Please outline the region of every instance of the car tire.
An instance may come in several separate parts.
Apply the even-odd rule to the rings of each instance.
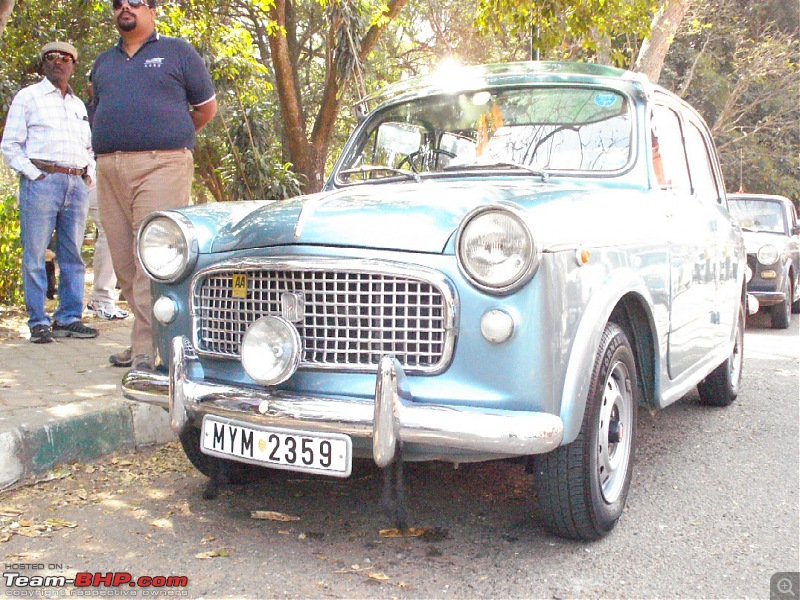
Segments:
[[[730,405],[737,398],[741,379],[743,362],[744,328],[744,312],[741,308],[737,320],[734,346],[731,355],[702,381],[697,386],[701,402],[706,405],[722,407]]]
[[[792,302],[791,307],[791,312],[795,314],[796,314],[800,313],[800,297],[798,297],[798,299]],[[797,290],[797,285],[793,288],[795,293],[798,293]],[[798,281],[798,284],[800,284],[800,281]]]
[[[211,478],[218,469],[220,463],[224,464],[224,470],[228,479],[227,483],[234,485],[240,485],[250,483],[264,479],[268,474],[268,469],[240,462],[223,459],[203,453],[200,449],[200,428],[189,425],[178,436],[185,454],[194,467],[204,475]]]
[[[536,493],[546,528],[552,533],[561,537],[591,541],[601,538],[614,528],[624,509],[631,479],[634,451],[639,390],[634,356],[626,334],[618,325],[609,322],[604,330],[595,359],[582,425],[578,436],[574,441],[551,452],[532,457]]]
[[[771,324],[774,329],[786,329],[790,326],[791,312],[791,307],[793,294],[792,283],[787,276],[787,283],[784,290],[784,300],[780,303],[772,307],[771,312]]]

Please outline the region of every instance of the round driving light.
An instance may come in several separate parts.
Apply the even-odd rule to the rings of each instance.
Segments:
[[[189,243],[183,229],[180,224],[171,218],[163,216],[157,216],[143,224],[138,240],[138,251],[140,260],[150,276],[158,280],[173,281],[179,278],[187,269],[190,257]]]
[[[301,342],[299,334],[294,326],[284,318],[277,316],[265,316],[255,321],[246,331],[241,344],[241,359],[243,367],[248,375],[259,384],[268,385],[276,385],[285,381],[295,372],[300,362]]]
[[[160,296],[155,302],[153,306],[153,314],[157,321],[165,325],[172,323],[176,318],[178,311],[178,307],[175,301],[170,298],[165,296]]]
[[[514,332],[514,321],[512,317],[504,311],[498,309],[494,309],[487,312],[481,317],[480,324],[481,333],[486,340],[492,343],[499,344],[508,340]]]
[[[757,255],[758,260],[761,264],[765,265],[769,265],[773,264],[778,261],[779,255],[777,248],[773,245],[767,244],[759,248]]]

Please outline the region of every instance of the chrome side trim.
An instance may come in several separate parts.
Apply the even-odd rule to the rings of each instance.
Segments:
[[[285,393],[264,388],[246,388],[204,381],[197,358],[185,352],[184,338],[176,337],[172,344],[169,376],[156,373],[131,371],[123,380],[123,391],[126,398],[152,403],[155,393],[168,393],[172,427],[179,432],[191,422],[198,422],[207,414],[253,424],[311,431],[343,433],[357,438],[372,439],[374,459],[383,468],[396,460],[399,442],[457,449],[478,454],[516,456],[549,452],[559,445],[563,436],[563,423],[559,417],[548,413],[464,408],[440,405],[421,405],[413,401],[404,372],[395,358],[385,357],[380,361],[374,400],[361,398],[312,396]]]

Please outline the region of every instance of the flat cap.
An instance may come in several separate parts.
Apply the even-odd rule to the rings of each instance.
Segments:
[[[47,53],[55,51],[70,54],[77,63],[78,53],[74,46],[66,42],[56,41],[58,42],[49,42],[40,50],[40,57],[43,58]]]

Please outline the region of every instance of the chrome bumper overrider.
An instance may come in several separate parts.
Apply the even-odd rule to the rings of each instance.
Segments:
[[[374,461],[383,468],[396,460],[399,441],[487,454],[516,456],[543,453],[554,449],[560,444],[563,434],[563,423],[558,416],[547,413],[481,409],[463,409],[440,405],[424,405],[413,402],[402,366],[393,358],[384,356],[379,365],[374,399],[312,396],[228,385],[203,380],[202,368],[197,358],[185,350],[185,338],[175,337],[172,342],[169,375],[133,370],[124,377],[122,387],[125,398],[170,408],[171,428],[179,433],[190,422],[208,414],[246,423],[315,432],[339,432],[358,438],[372,439]]]

